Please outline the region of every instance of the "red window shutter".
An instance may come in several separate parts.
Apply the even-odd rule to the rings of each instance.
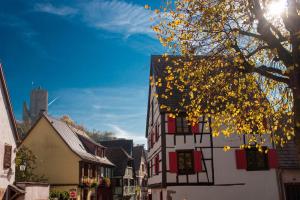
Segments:
[[[202,170],[202,152],[200,151],[194,151],[194,171],[197,172],[201,172]]]
[[[150,134],[150,145],[152,149],[153,146],[153,142],[152,131]]]
[[[175,152],[169,152],[169,169],[171,173],[177,173],[178,169],[177,168],[177,153]]]
[[[275,149],[269,149],[268,154],[268,160],[269,168],[278,168],[278,158],[277,153]]]
[[[195,134],[200,133],[199,124],[200,123],[195,123],[197,124],[192,125],[192,133]]]
[[[11,164],[12,150],[12,146],[8,145],[5,145],[4,149],[4,153],[3,168],[6,169],[11,168]]]
[[[151,173],[151,176],[153,176],[153,169],[152,160],[151,158],[150,165],[151,166],[150,168],[151,170],[150,169]]]
[[[156,141],[158,141],[159,137],[159,128],[157,124],[155,127],[155,133]]]
[[[173,117],[168,116],[168,133],[170,134],[174,134],[176,131],[176,118],[171,118]]]
[[[201,172],[202,170],[202,152],[200,151],[194,151],[194,171],[197,172]]]
[[[239,149],[235,151],[236,157],[236,165],[237,169],[246,169],[247,167],[246,152],[244,149]]]
[[[148,139],[148,150],[150,150],[151,146],[151,141],[150,143],[151,138],[149,134]]]
[[[158,154],[155,158],[155,174],[158,174],[159,172],[159,156]]]
[[[154,135],[153,131],[151,134],[151,147],[153,147],[155,142]]]

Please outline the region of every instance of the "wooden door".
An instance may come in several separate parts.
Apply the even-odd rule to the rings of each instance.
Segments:
[[[299,200],[300,198],[300,183],[287,183],[289,184],[285,184],[285,192],[286,200]]]

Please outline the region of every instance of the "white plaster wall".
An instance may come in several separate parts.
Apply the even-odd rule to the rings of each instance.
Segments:
[[[159,159],[160,161],[162,157],[161,148],[162,143],[161,138],[161,128],[162,124],[160,124],[161,122],[161,113],[160,115],[157,99],[154,94],[155,88],[155,86],[152,86],[150,97],[149,119],[148,132],[148,141],[150,136],[150,134],[154,129],[155,131],[155,126],[157,125],[159,126],[157,130],[159,136],[158,141],[155,142],[152,149],[151,147],[148,151],[148,154],[147,161],[150,165],[150,160],[154,159],[157,154],[159,154]],[[162,177],[161,172],[158,175],[154,175],[148,178],[148,184],[152,184],[161,183],[161,181]],[[152,116],[151,101],[153,98],[153,107],[154,115],[153,120],[154,118],[153,126],[151,123],[151,114]],[[162,162],[160,162],[159,165],[159,171],[161,171],[162,167]],[[153,174],[155,171],[153,167],[153,169]],[[150,173],[149,177],[151,175]]]
[[[172,200],[279,200],[277,191],[269,190],[273,188],[269,186],[268,183],[260,184],[260,188],[254,187],[250,183],[242,186],[179,186],[167,187],[167,190],[174,191],[177,193],[172,194]],[[166,195],[164,195],[162,200],[167,200]],[[159,200],[159,195],[158,198],[153,198],[153,200]]]
[[[160,162],[159,165],[159,172],[156,176],[155,174],[148,179],[148,185],[154,184],[158,184],[162,182],[162,175],[161,171],[162,167],[162,162]],[[162,152],[159,152],[159,157],[161,161]],[[155,173],[155,171],[153,168],[153,173]],[[148,157],[151,158],[153,157]]]
[[[0,81],[0,188],[6,188],[7,186],[8,185],[13,183],[15,179],[15,164],[14,159],[15,161],[16,143],[13,134],[13,126],[11,121],[10,120],[8,108],[8,102],[5,101],[4,90],[2,83]],[[10,170],[5,170],[3,169],[4,149],[5,144],[8,144],[12,146],[12,165]]]
[[[25,196],[24,200],[45,200],[49,199],[49,186],[26,186],[25,191]]]
[[[143,155],[141,158],[141,162],[139,168],[140,169],[136,169],[136,173],[139,178],[139,182],[138,185],[141,185],[142,183],[143,178],[146,176],[147,176],[147,166],[146,161]],[[142,171],[142,165],[144,165],[144,171]]]
[[[201,199],[209,200],[220,199],[250,199],[248,200],[259,199],[266,200],[270,199],[275,200],[279,198],[278,186],[277,183],[276,170],[272,169],[263,171],[254,171],[240,170],[236,169],[236,164],[235,151],[243,142],[243,137],[237,136],[226,138],[222,135],[218,137],[213,138],[213,145],[215,185],[219,186],[185,186],[167,187],[176,191],[175,199]],[[204,147],[210,146],[210,135],[203,135],[202,141],[200,144],[200,135],[196,135],[196,144],[194,141],[194,135],[186,135],[186,140],[184,143],[184,136],[180,135],[176,135],[176,146],[174,143],[174,135],[170,134],[166,134],[166,139],[167,147],[175,147],[173,148],[166,148],[166,155],[167,159],[166,161],[167,169],[169,169],[169,163],[168,152],[173,152],[177,150],[184,149],[199,150],[199,147]],[[167,183],[176,183],[176,174],[167,172]],[[204,157],[211,157],[211,149],[203,148],[202,151]],[[187,179],[186,175],[178,175],[178,183],[186,183]],[[205,182],[207,178],[205,173],[199,173],[199,182]],[[212,177],[211,162],[206,160],[206,166],[207,166],[210,178]],[[196,183],[197,181],[196,175],[189,175],[189,183]],[[229,145],[233,148],[227,152],[222,151],[225,145]],[[268,138],[266,138],[268,147],[272,148],[272,144]],[[207,126],[205,126],[207,130],[203,132],[209,132]],[[248,197],[244,195],[248,193]]]

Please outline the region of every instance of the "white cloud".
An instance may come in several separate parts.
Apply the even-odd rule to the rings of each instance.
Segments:
[[[92,131],[93,129],[105,131],[105,130],[115,132],[117,137],[133,139],[136,144],[145,143],[144,135],[145,135],[146,112],[147,100],[147,88],[139,87],[109,87],[105,88],[82,88],[64,89],[51,93],[49,98],[58,96],[61,98],[49,107],[49,113],[54,116],[59,117],[65,114],[69,116],[78,123],[83,125]]]
[[[119,1],[115,0],[111,1],[98,0],[94,0],[85,4],[81,4],[82,10],[83,19],[91,26],[101,29],[103,29],[114,32],[121,33],[127,36],[134,34],[145,34],[150,36],[154,36],[154,33],[150,26],[154,23],[150,21],[150,17],[155,18],[155,14],[151,11],[145,9],[141,6],[123,1]]]
[[[35,11],[48,13],[61,16],[68,16],[73,15],[77,13],[77,9],[67,6],[60,6],[60,7],[52,5],[51,3],[39,3],[35,5]]]
[[[154,32],[151,28],[154,22],[150,22],[150,18],[156,19],[156,16],[153,11],[147,10],[142,6],[130,3],[124,1],[112,0],[113,1],[105,0],[93,0],[74,4],[73,7],[67,6],[55,6],[50,3],[39,3],[34,5],[34,10],[38,12],[44,12],[62,16],[68,16],[78,14],[83,22],[92,27],[109,31],[111,32],[123,34],[126,38],[134,34],[144,34],[153,37],[155,36]]]
[[[119,138],[132,139],[133,139],[136,144],[145,144],[146,140],[145,137],[139,134],[128,131],[122,128],[117,125],[111,124],[107,124],[112,127],[113,131],[117,134]]]

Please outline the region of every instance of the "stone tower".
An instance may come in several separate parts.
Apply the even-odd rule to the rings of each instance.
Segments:
[[[28,109],[26,102],[24,102],[23,109],[23,119],[24,123],[26,123],[32,125],[39,117],[42,112],[48,112],[48,92],[40,87],[39,88],[33,89],[31,93],[30,100],[30,108]]]

